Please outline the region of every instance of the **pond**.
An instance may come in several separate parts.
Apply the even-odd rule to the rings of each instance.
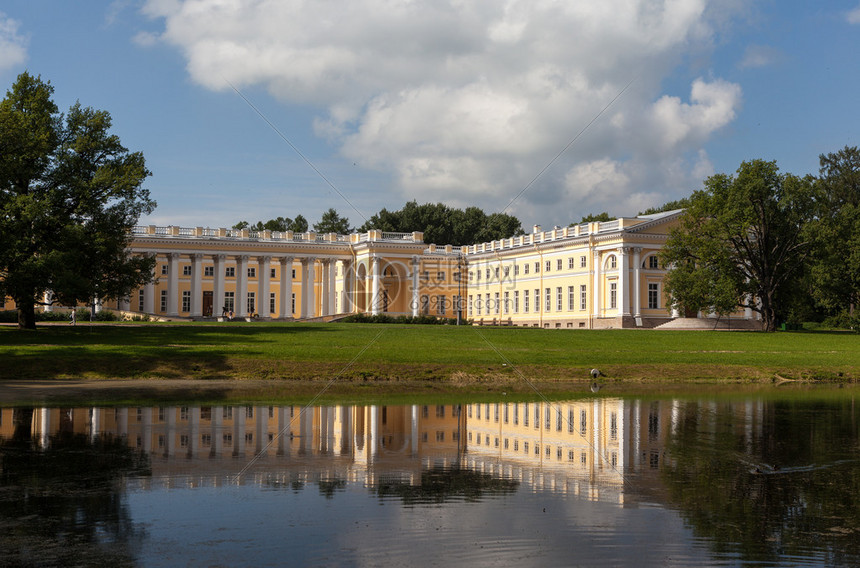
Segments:
[[[860,564],[860,434],[854,389],[776,391],[759,394],[613,397],[595,396],[573,400],[490,401],[392,406],[216,406],[27,408],[0,408],[0,565],[157,566],[433,566],[710,565],[807,566]]]

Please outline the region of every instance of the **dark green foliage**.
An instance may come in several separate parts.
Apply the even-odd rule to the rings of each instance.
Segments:
[[[806,233],[815,246],[815,252],[811,264],[811,284],[816,301],[823,309],[832,314],[843,312],[852,316],[860,297],[860,150],[856,147],[846,147],[838,152],[820,156],[820,173],[817,197],[818,210],[816,218],[807,228]]]
[[[51,302],[72,305],[98,298],[103,300],[119,298],[151,279],[154,257],[129,257],[126,252],[131,240],[131,230],[141,215],[149,213],[156,207],[141,183],[150,175],[141,153],[127,151],[116,135],[110,134],[111,118],[107,112],[82,107],[78,102],[63,117],[51,99],[54,90],[50,84],[24,72],[0,103],[0,295],[15,299],[21,328],[35,328],[35,305],[44,303],[45,291],[53,292]]]
[[[775,162],[756,160],[742,163],[735,176],[719,174],[706,179],[705,188],[692,195],[679,227],[672,232],[661,254],[662,264],[671,267],[665,279],[665,290],[685,312],[710,311],[723,315],[743,306],[761,313],[764,330],[773,331],[802,279],[804,268],[812,250],[811,244],[803,229],[814,216],[814,180],[780,173]]]
[[[240,221],[231,227],[238,230],[247,229],[251,231],[260,232],[267,230],[277,232],[281,232],[292,231],[298,233],[302,233],[307,232],[308,224],[305,218],[299,214],[294,220],[287,217],[278,217],[264,222],[259,220],[255,225],[251,225],[246,221]]]
[[[614,220],[618,217],[611,216],[606,212],[602,212],[598,214],[589,214],[581,218],[579,224],[593,222],[605,222]]]
[[[352,231],[350,227],[348,218],[341,217],[334,208],[329,208],[322,216],[320,222],[313,225],[314,231],[318,233],[325,233],[348,234]]]
[[[441,325],[452,325],[456,324],[456,318],[443,318],[427,315],[421,315],[416,317],[403,315],[397,316],[392,316],[385,314],[379,314],[375,315],[358,313],[348,316],[338,321],[349,323],[374,323],[397,324]],[[472,321],[461,320],[461,325],[470,325]]]
[[[424,242],[438,244],[467,245],[501,239],[523,234],[521,223],[516,217],[501,213],[493,213],[488,215],[478,207],[468,207],[464,210],[451,208],[442,203],[418,205],[416,201],[409,201],[400,211],[390,211],[383,209],[357,229],[362,232],[374,229],[393,232],[424,232]]]
[[[678,200],[670,201],[658,207],[647,208],[645,211],[639,212],[639,215],[651,215],[659,213],[678,210],[687,208],[690,204],[690,198],[683,198]]]

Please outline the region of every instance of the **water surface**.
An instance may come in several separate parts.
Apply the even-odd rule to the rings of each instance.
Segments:
[[[797,391],[774,395],[631,398],[594,397],[571,401],[506,402],[389,406],[199,406],[0,409],[0,565],[257,566],[307,565],[330,566],[438,566],[468,563],[475,566],[712,565],[860,565],[860,450],[855,391]]]

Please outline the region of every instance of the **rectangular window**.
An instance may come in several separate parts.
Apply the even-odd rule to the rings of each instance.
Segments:
[[[292,294],[291,295],[291,314],[295,314],[296,310],[296,294],[294,293]]]
[[[568,408],[568,413],[567,419],[568,425],[568,432],[573,434],[574,430],[574,418],[573,409]]]
[[[574,287],[572,286],[568,286],[568,311],[573,311],[574,309],[575,302],[574,291]]]
[[[499,267],[495,267],[494,272],[495,278],[498,280],[500,271],[499,272]]]
[[[214,275],[214,266],[205,266],[204,269],[204,276],[207,277],[213,277]]]
[[[270,278],[275,279],[276,277],[276,268],[271,268],[270,271]]]
[[[185,265],[184,267],[183,265],[183,276],[191,276],[191,268],[193,268],[189,265]]]
[[[519,313],[519,291],[514,291],[513,304],[513,312],[515,313]]]
[[[296,273],[295,269],[291,269],[291,278],[294,279],[296,278]]]
[[[659,260],[657,256],[653,255],[649,257],[649,268],[652,269],[658,269],[658,264]]]
[[[556,269],[558,270],[562,270],[562,259],[557,259],[557,264]]]
[[[445,272],[443,271],[437,271],[437,281],[442,282],[446,281],[445,280]]]
[[[182,291],[182,312],[191,312],[191,291]]]
[[[557,287],[556,289],[557,311],[562,311],[562,304],[563,300],[562,291],[562,287]]]
[[[473,316],[473,295],[469,294],[471,295],[468,295],[468,316],[471,317]]]
[[[162,312],[166,312],[167,310],[167,291],[162,290],[160,294],[160,311]]]
[[[254,267],[248,267],[247,272],[249,278],[255,278],[256,276],[256,268]]]
[[[580,256],[580,267],[582,268],[586,268],[587,266],[587,260],[585,255],[581,255],[583,256]]]
[[[225,270],[225,276],[229,278],[231,278],[235,277],[235,267],[226,267]]]
[[[168,273],[168,265],[162,265],[161,268],[161,275],[167,275]]]
[[[539,305],[540,307],[540,290],[538,289],[534,289],[534,306],[535,312],[539,312],[540,310]]]
[[[551,292],[551,288],[545,288],[545,312],[550,312],[551,310],[551,305],[552,299]]]
[[[509,296],[509,292],[505,291],[507,292],[504,292],[504,314],[508,315],[510,306],[509,301],[510,303]]]
[[[550,272],[551,268],[551,261],[547,260],[546,262],[545,260],[545,272]]]
[[[562,413],[560,409],[557,409],[556,414],[556,431],[562,431],[562,427],[563,421]]]
[[[539,262],[535,262],[534,265],[534,270],[535,274],[539,273],[540,271],[540,264]]]
[[[617,413],[613,411],[610,415],[610,440],[617,440]]]
[[[610,285],[610,309],[613,309],[617,308],[617,283],[613,282]]]
[[[234,310],[235,302],[234,304],[235,297],[234,292],[230,291],[224,293],[224,306],[228,312]]]
[[[488,268],[486,268],[486,279],[489,280],[490,278],[490,269]]]
[[[587,430],[587,413],[585,410],[581,410],[580,415],[580,435],[585,435]]]
[[[587,310],[587,290],[586,285],[580,285],[580,310]]]
[[[568,269],[574,269],[574,259],[573,257],[569,257],[568,260]]]
[[[494,296],[494,315],[498,315],[500,311],[499,293],[495,291]]]
[[[648,283],[648,309],[659,309],[659,283]]]
[[[510,276],[510,268],[509,266],[505,266],[504,269],[504,277],[507,278]]]
[[[545,409],[545,430],[550,430],[551,426],[551,410],[549,406],[548,405]]]
[[[540,416],[539,405],[536,403],[534,403],[533,408],[533,413],[534,421],[533,419],[534,427],[535,428],[539,428],[540,424]]]
[[[523,295],[524,309],[524,313],[529,313],[529,296],[528,291],[525,291]]]
[[[445,315],[446,313],[446,297],[443,295],[439,295],[438,298],[438,311],[440,315]]]
[[[514,404],[513,407],[513,423],[514,425],[518,425],[519,421],[519,404]]]
[[[270,293],[269,306],[269,310],[270,314],[276,314],[276,294],[274,293]]]
[[[490,315],[491,306],[490,295],[491,294],[487,293],[485,295],[485,315]]]
[[[143,288],[141,288],[138,293],[138,311],[143,312],[145,308],[145,292]]]
[[[256,309],[255,296],[255,292],[248,292],[247,299],[247,312],[249,315],[255,313]]]
[[[524,403],[523,410],[523,425],[527,427],[528,425],[529,427],[529,418],[528,405]]]
[[[524,266],[524,274],[529,274],[529,265],[530,264],[526,263],[522,266]]]

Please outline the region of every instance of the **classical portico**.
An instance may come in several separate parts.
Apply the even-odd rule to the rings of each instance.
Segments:
[[[327,235],[240,231],[147,226],[135,228],[131,253],[156,255],[155,280],[131,295],[126,309],[173,318],[221,317],[225,312],[239,319],[303,319],[326,318],[358,311],[414,314],[418,296],[418,277],[426,248],[421,233],[384,233],[380,231],[349,235]],[[401,291],[409,288],[409,298],[401,298]]]

